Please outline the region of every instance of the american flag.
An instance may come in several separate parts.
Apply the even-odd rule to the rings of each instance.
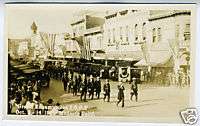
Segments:
[[[84,39],[85,41],[83,43],[82,54],[82,58],[89,60],[91,60],[90,46],[90,42],[89,39]]]
[[[89,60],[91,59],[90,46],[90,42],[85,38],[83,39],[82,35],[81,37],[77,37],[73,38],[74,41],[75,39],[78,43],[80,47],[81,51],[81,58]]]

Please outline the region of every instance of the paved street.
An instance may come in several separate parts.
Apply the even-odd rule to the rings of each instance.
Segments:
[[[111,86],[111,100],[109,103],[102,100],[102,98],[98,100],[97,99],[93,100],[89,100],[86,102],[82,102],[79,100],[79,96],[72,96],[72,94],[65,93],[63,89],[63,86],[61,81],[51,79],[50,86],[48,89],[42,89],[41,93],[41,97],[44,102],[50,98],[54,99],[55,103],[68,104],[73,105],[79,103],[86,105],[95,107],[95,116],[116,116],[131,117],[136,118],[143,121],[146,119],[151,121],[151,119],[155,121],[156,120],[159,122],[164,122],[168,121],[175,122],[180,122],[181,120],[179,116],[179,111],[189,106],[189,89],[188,87],[182,88],[181,89],[176,87],[163,87],[159,86],[153,87],[155,86],[141,85],[139,87],[139,98],[138,102],[128,100],[130,99],[130,93],[129,84],[125,84],[125,107],[121,108],[120,103],[118,107],[116,106],[117,98],[117,82],[110,82]],[[105,81],[106,80],[102,80],[102,85]],[[103,96],[101,93],[101,97]]]

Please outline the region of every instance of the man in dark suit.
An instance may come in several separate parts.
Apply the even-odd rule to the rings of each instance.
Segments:
[[[68,78],[66,74],[64,74],[62,81],[63,83],[64,91],[68,90],[67,89]]]
[[[87,87],[87,81],[85,75],[86,74],[83,74],[83,78],[81,83],[80,86],[80,90],[81,94],[80,98],[81,102],[82,100],[86,101]],[[83,98],[84,96],[84,100]]]
[[[136,81],[136,78],[132,78],[131,87],[131,91],[130,96],[131,94],[130,100],[132,100],[133,95],[135,95],[135,99],[137,103],[138,97],[138,89],[137,82],[139,81]]]
[[[118,98],[117,107],[119,103],[122,102],[122,107],[124,107],[124,91],[125,89],[122,82],[121,81],[119,86],[118,84],[118,90],[119,90],[118,94]]]
[[[90,75],[90,79],[88,81],[88,85],[87,83],[88,87],[89,99],[91,97],[92,100],[94,96],[94,80],[92,75]]]
[[[110,86],[109,81],[110,80],[106,79],[106,83],[105,83],[103,88],[104,92],[104,102],[106,98],[107,96],[108,98],[108,103],[110,100]]]
[[[96,79],[94,88],[96,93],[96,97],[99,99],[100,98],[101,86],[101,82],[99,77],[96,78],[98,79]]]

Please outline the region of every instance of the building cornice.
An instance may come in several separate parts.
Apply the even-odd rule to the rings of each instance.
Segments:
[[[113,18],[117,16],[117,13],[116,13],[109,15],[105,16],[106,20],[107,19]]]
[[[81,23],[85,21],[85,19],[83,19],[78,21],[77,21],[71,24],[73,26]]]
[[[189,11],[177,11],[179,12],[175,12],[162,15],[151,16],[151,17],[147,20],[152,21],[158,20],[166,18],[173,17],[181,15],[191,15],[191,12]]]

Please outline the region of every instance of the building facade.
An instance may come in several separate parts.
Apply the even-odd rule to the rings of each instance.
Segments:
[[[151,10],[149,14],[149,24],[147,29],[148,33],[146,41],[147,48],[145,54],[146,52],[146,58],[145,60],[145,56],[140,62],[136,63],[136,66],[147,66],[151,68],[151,72],[152,78],[164,78],[157,80],[161,83],[174,83],[178,82],[180,68],[183,71],[185,80],[184,81],[188,81],[189,65],[190,40],[190,11],[178,10],[167,11],[165,10]],[[169,79],[171,75],[175,75],[176,79]],[[167,78],[172,81],[170,82],[166,82]]]
[[[8,51],[11,57],[14,58],[26,58],[26,59],[30,57],[32,55],[31,48],[31,40],[27,38],[28,39],[8,39]]]
[[[73,22],[71,24],[73,33],[73,38],[78,42],[81,49],[81,58],[89,60],[91,60],[91,58],[93,51],[98,50],[101,48],[102,48],[102,37],[101,32],[102,34],[101,27],[104,23],[104,19],[103,19],[99,17],[93,16],[88,13],[85,13],[81,15],[76,15],[74,18]]]
[[[112,12],[108,13],[105,17],[104,32],[104,44],[106,52],[107,58],[109,59],[118,60],[139,61],[142,57],[142,53],[140,45],[137,43],[139,43],[143,42],[146,38],[146,30],[148,23],[148,19],[149,13],[148,11],[134,10],[120,10],[122,11]]]

